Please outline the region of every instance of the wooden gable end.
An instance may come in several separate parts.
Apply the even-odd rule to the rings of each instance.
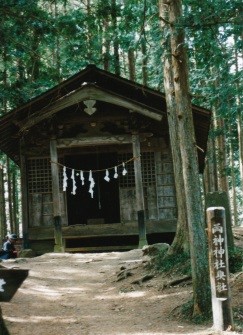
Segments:
[[[17,108],[0,119],[0,149],[19,165],[20,158],[20,140],[29,136],[30,131],[35,134],[35,141],[38,142],[38,135],[44,129],[50,128],[52,123],[55,125],[56,119],[60,117],[60,112],[69,113],[71,109],[85,110],[84,101],[94,100],[98,103],[107,103],[121,108],[121,110],[132,111],[136,114],[143,116],[156,121],[153,125],[153,130],[159,132],[168,133],[165,96],[161,93],[102,70],[90,65],[85,69],[52,89]],[[203,171],[210,120],[210,112],[197,106],[193,106],[193,111],[196,139],[199,150],[198,152],[200,171]],[[117,117],[115,111],[113,117]]]

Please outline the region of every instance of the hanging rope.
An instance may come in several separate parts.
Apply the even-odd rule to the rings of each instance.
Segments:
[[[122,166],[123,167],[122,174],[124,177],[127,173],[127,169],[126,171],[125,164],[126,164],[137,159],[139,159],[139,157],[132,157],[132,158],[120,164],[110,167],[102,169],[92,170],[83,170],[75,169],[71,167],[68,167],[60,163],[52,161],[49,161],[53,164],[55,164],[63,168],[63,191],[67,190],[68,183],[67,170],[71,170],[71,174],[70,178],[72,182],[72,187],[71,194],[74,195],[76,194],[77,186],[75,176],[79,176],[82,186],[85,184],[84,172],[88,172],[89,176],[88,180],[90,184],[89,185],[89,192],[92,199],[94,197],[94,193],[95,181],[93,177],[93,173],[98,172],[105,172],[105,176],[104,179],[108,182],[110,181],[109,172],[109,170],[113,170],[114,172],[113,178],[116,179],[118,178],[118,167]],[[99,208],[101,208],[100,199],[99,180],[98,183],[98,192],[99,204]]]
[[[118,167],[123,166],[128,163],[137,159],[139,159],[139,157],[132,157],[132,158],[120,164],[110,167],[102,169],[92,170],[92,173],[98,172],[102,172],[108,170],[114,170],[116,171]],[[74,170],[82,174],[84,172],[90,172],[90,170],[75,169],[71,167],[66,166],[60,163],[52,161],[50,161],[50,162],[59,166],[65,168],[69,170]]]

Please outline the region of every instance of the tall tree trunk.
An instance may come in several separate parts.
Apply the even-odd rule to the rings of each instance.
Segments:
[[[210,303],[208,258],[207,247],[207,243],[201,195],[196,143],[195,138],[191,104],[189,92],[188,73],[187,57],[184,38],[184,32],[177,24],[182,18],[182,4],[180,0],[166,1],[168,0],[160,0],[168,9],[169,13],[170,33],[171,60],[176,110],[178,125],[179,146],[182,160],[182,170],[185,189],[186,204],[189,233],[190,249],[191,262],[193,285],[193,315],[202,314],[206,312]]]
[[[174,97],[174,87],[172,71],[171,56],[171,50],[169,45],[167,45],[167,48],[164,52],[163,60],[164,68],[164,87],[166,98],[167,111],[169,127],[170,131],[170,138],[173,161],[174,172],[177,204],[177,227],[176,234],[170,249],[169,248],[169,253],[181,253],[183,252],[189,254],[190,251],[188,233],[187,215],[186,210],[186,201],[184,184],[182,172],[182,164],[181,155],[178,144],[179,143],[178,132],[178,121],[176,115],[176,103]],[[168,20],[168,14],[164,6],[160,6],[160,15],[166,20]],[[161,21],[161,26],[163,30],[163,35],[166,36],[168,35],[168,26]],[[167,42],[165,39],[164,46]]]
[[[204,177],[207,181],[207,184],[205,181],[205,193],[214,192],[218,190],[216,163],[215,152],[214,140],[211,138],[208,139],[207,157],[205,169],[204,173]]]
[[[145,31],[144,30],[143,35],[141,40],[142,58],[142,71],[143,85],[146,86],[147,86],[148,79],[147,66],[148,57],[147,54],[147,48],[145,35]]]
[[[30,65],[29,71],[30,81],[33,82],[39,78],[40,72],[40,55],[38,50],[39,46],[39,41],[40,43],[38,31],[36,28],[33,32],[32,50],[31,51],[30,61],[31,67]]]
[[[232,139],[231,137],[230,142],[230,150],[229,155],[231,171],[231,182],[232,198],[233,220],[233,224],[236,225],[238,224],[238,215],[237,202],[236,189],[237,185],[236,184],[236,180],[234,164],[234,153]]]
[[[5,204],[5,199],[4,180],[4,173],[3,168],[0,164],[0,242],[1,244],[2,240],[6,237],[7,233],[6,215]]]
[[[227,154],[225,139],[225,130],[224,121],[220,118],[217,117],[216,112],[215,115],[215,129],[219,130],[222,133],[215,138],[216,144],[217,161],[218,169],[218,181],[219,191],[225,191],[228,195],[228,182],[226,173],[227,163],[227,157],[226,152]]]
[[[119,76],[121,72],[120,73],[120,69],[119,50],[119,42],[117,32],[118,32],[117,25],[117,7],[116,0],[111,0],[111,14],[113,30],[114,38],[113,38],[114,56],[114,64],[115,74]]]
[[[13,231],[18,235],[19,235],[19,231],[18,216],[19,213],[18,208],[18,190],[17,183],[16,172],[15,170],[12,174],[12,190],[13,208]]]
[[[3,60],[3,73],[2,71],[3,83],[4,87],[7,91],[8,86],[7,81],[7,53],[6,46],[3,47],[3,52],[2,56]],[[5,93],[2,100],[2,104],[4,113],[8,112],[7,111],[7,97]]]
[[[12,179],[11,177],[12,175],[10,167],[10,160],[7,156],[7,176],[8,194],[8,201],[9,213],[10,231],[13,232],[14,230],[13,221],[14,223],[13,214],[13,207],[12,190],[12,185],[11,181]]]
[[[107,16],[104,20],[103,25],[103,31],[104,29],[103,38],[103,45],[102,50],[104,66],[104,70],[109,71],[110,65],[110,46],[111,42],[109,36],[108,29],[109,31],[109,24]]]
[[[92,50],[92,37],[89,25],[86,21],[87,37],[87,59],[90,61],[92,58],[93,53]],[[85,0],[84,2],[86,7],[87,13],[87,17],[91,17],[91,7],[90,0]]]
[[[240,177],[241,189],[243,192],[243,120],[241,107],[240,98],[240,82],[239,77],[240,79],[239,64],[239,56],[237,51],[236,44],[234,48],[235,52],[235,56],[236,72],[236,82],[235,80],[236,88],[236,96],[237,116],[237,129],[238,133],[239,151],[239,163]],[[236,43],[236,35],[235,37],[235,45]]]
[[[128,53],[128,58],[129,74],[129,78],[131,81],[135,81],[136,80],[135,63],[134,50],[133,48],[129,48]]]
[[[206,162],[205,175],[207,172],[207,181],[208,185],[205,189],[205,193],[218,191],[218,182],[217,171],[216,156],[215,141],[214,137],[210,136],[208,139],[207,158]],[[214,124],[215,123],[211,122],[211,131],[215,130],[214,129]]]
[[[239,165],[240,171],[241,183],[241,188],[243,193],[243,127],[242,112],[240,109],[241,108],[238,108],[237,117],[237,127],[238,133],[239,151]]]
[[[61,81],[61,68],[60,49],[60,34],[57,27],[58,26],[56,23],[55,36],[55,44],[54,57],[54,61],[56,73],[56,78],[59,84]],[[57,23],[58,17],[58,9],[57,0],[54,0],[54,14],[55,20]]]

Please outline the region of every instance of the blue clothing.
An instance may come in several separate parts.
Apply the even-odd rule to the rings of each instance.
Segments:
[[[2,250],[0,254],[0,259],[4,259],[7,260],[5,259],[15,258],[16,250],[14,245],[10,240],[6,240],[8,241],[4,242]]]

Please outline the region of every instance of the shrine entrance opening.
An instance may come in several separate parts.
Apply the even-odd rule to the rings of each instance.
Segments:
[[[114,171],[109,170],[110,176],[110,182],[104,181],[105,171],[96,171],[99,170],[103,170],[117,165],[117,153],[90,153],[92,154],[87,154],[71,156],[66,156],[65,161],[65,165],[71,168],[76,169],[75,174],[75,180],[77,188],[75,195],[71,194],[73,185],[71,177],[71,171],[69,168],[67,172],[68,177],[67,200],[68,225],[88,224],[116,223],[120,222],[119,184],[118,179],[113,178]],[[93,199],[89,191],[90,187],[89,174],[90,169],[95,182],[93,190]],[[82,185],[79,172],[81,170],[86,172],[83,172],[84,180],[84,185]]]

